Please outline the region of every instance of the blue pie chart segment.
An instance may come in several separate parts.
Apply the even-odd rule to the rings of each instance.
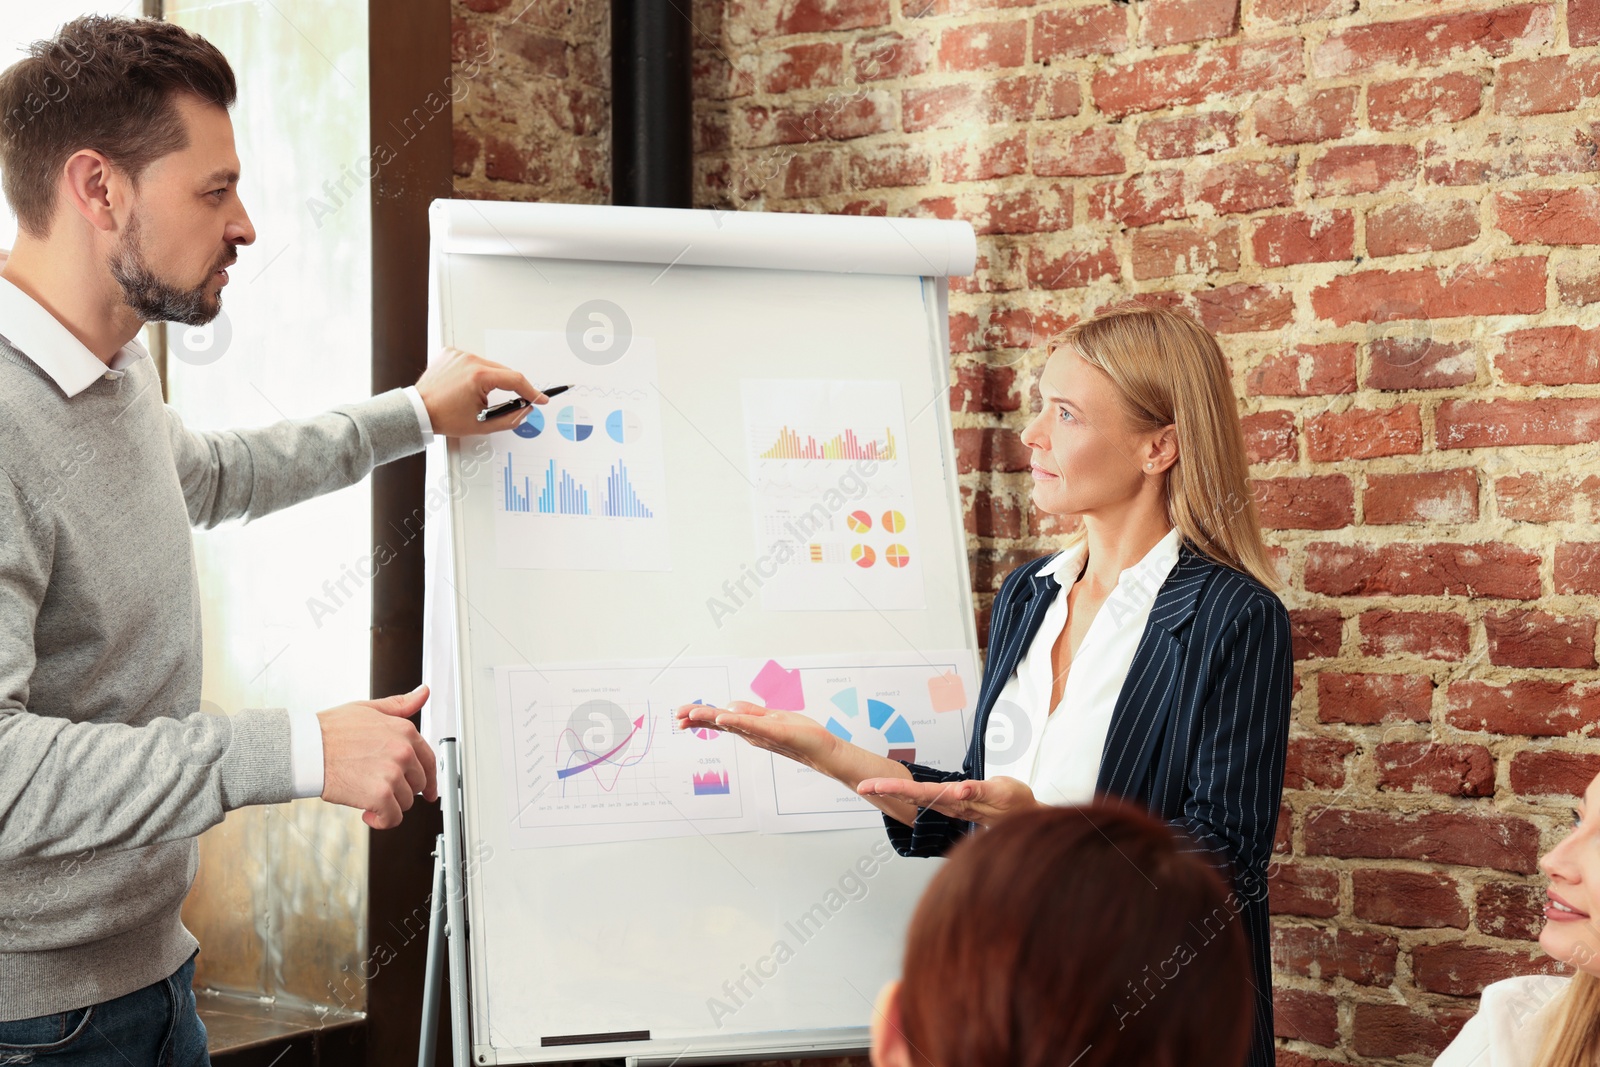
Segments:
[[[902,716],[896,715],[884,733],[885,738],[892,744],[910,744],[914,742],[914,736],[911,727]]]
[[[912,763],[916,757],[914,730],[907,719],[887,702],[869,697],[865,700],[866,722],[861,721],[861,697],[856,687],[847,687],[832,694],[831,701],[839,714],[828,718],[826,724],[828,731],[843,740],[865,745],[870,750],[878,751],[880,745],[887,749],[888,758]]]
[[[544,430],[546,426],[545,416],[538,407],[533,407],[528,410],[526,418],[517,426],[513,429],[513,433],[522,438],[529,439],[538,437]]]
[[[585,440],[592,434],[594,426],[587,414],[575,406],[568,405],[559,412],[556,419],[557,428],[561,435],[570,441],[581,442]]]
[[[617,409],[608,414],[605,424],[607,434],[617,443],[635,443],[642,435],[642,423],[640,417],[634,412],[624,409]]]

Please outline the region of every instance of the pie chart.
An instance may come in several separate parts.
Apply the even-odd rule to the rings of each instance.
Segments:
[[[716,739],[719,735],[719,731],[711,727],[697,726],[690,726],[687,731],[697,738],[708,741]],[[699,699],[695,699],[690,703],[705,706],[705,701]]]
[[[884,512],[881,520],[884,531],[890,533],[898,533],[904,530],[906,523],[905,516],[900,511],[890,509]]]
[[[617,443],[635,443],[642,434],[642,421],[636,413],[625,409],[611,411],[606,419],[605,426],[607,434]]]
[[[869,545],[857,544],[851,548],[851,560],[864,569],[870,567],[874,564],[876,558],[873,550]]]
[[[546,427],[545,417],[540,408],[536,406],[529,409],[526,417],[520,424],[513,428],[513,433],[518,436],[527,439],[537,438]]]
[[[861,533],[870,530],[872,526],[872,517],[867,511],[857,510],[847,516],[847,526],[852,532]]]
[[[575,406],[568,405],[559,412],[556,419],[557,428],[562,436],[570,441],[579,442],[586,440],[593,432],[593,424],[586,413]]]
[[[850,687],[835,693],[830,699],[845,720],[830,715],[826,724],[826,729],[840,739],[866,747],[870,751],[885,752],[889,759],[915,762],[916,754],[914,732],[905,718],[891,704],[871,698],[867,700],[867,722],[861,722],[860,700],[856,688]]]
[[[884,559],[891,567],[902,568],[908,565],[910,561],[907,547],[901,544],[896,543],[888,546],[884,549]]]

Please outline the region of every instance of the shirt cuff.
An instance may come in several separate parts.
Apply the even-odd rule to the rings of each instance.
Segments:
[[[421,431],[424,446],[431,444],[434,436],[430,418],[424,402],[415,386],[408,386],[403,388],[403,392],[411,402],[416,413]]]
[[[291,711],[289,715],[291,763],[293,797],[298,798],[321,797],[324,786],[324,764],[323,743],[320,722],[315,712]]]

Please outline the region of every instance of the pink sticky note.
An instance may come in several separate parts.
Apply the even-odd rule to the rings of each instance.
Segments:
[[[750,684],[751,689],[759,696],[766,707],[777,710],[800,711],[805,706],[799,669],[791,670],[783,668],[774,660],[768,660]]]
[[[967,700],[963,681],[959,673],[952,670],[943,674],[929,678],[927,684],[932,707],[935,712],[959,711],[966,706]]]

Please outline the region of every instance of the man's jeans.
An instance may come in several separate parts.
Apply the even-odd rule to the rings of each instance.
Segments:
[[[197,1014],[192,988],[194,957],[169,978],[109,1002],[58,1014],[0,1024],[0,1066],[35,1064],[52,1067],[209,1067],[205,1029]]]

